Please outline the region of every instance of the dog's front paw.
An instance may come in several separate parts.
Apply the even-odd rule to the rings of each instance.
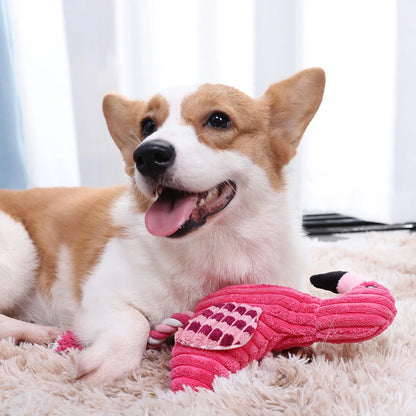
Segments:
[[[95,343],[88,348],[82,351],[79,355],[76,362],[76,372],[75,379],[85,381],[92,385],[101,385],[113,382],[121,378],[139,367],[144,351],[144,346],[141,346],[137,343],[125,344],[107,340],[108,342],[101,341]]]
[[[89,345],[86,349],[82,350],[76,359],[76,379],[86,381],[94,385],[100,385],[110,383],[120,378],[139,367],[147,342],[150,330],[150,325],[146,317],[135,308],[114,302],[111,308],[106,304],[104,308],[86,309],[79,314],[74,325],[74,332],[83,345]]]
[[[23,322],[19,322],[14,329],[15,333],[14,335],[16,343],[25,342],[40,344],[50,344],[54,342],[63,332],[62,330],[56,327],[46,326]]]

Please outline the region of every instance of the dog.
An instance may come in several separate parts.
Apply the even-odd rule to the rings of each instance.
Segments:
[[[280,284],[298,288],[302,285],[303,236],[290,204],[287,187],[286,168],[295,154],[302,135],[320,105],[326,78],[322,69],[311,68],[270,86],[260,98],[254,99],[229,86],[207,84],[194,88],[176,88],[154,96],[148,102],[134,101],[116,94],[104,96],[103,111],[110,134],[121,152],[130,185],[107,188],[57,188],[0,191],[0,338],[13,337],[17,342],[51,343],[64,329],[71,329],[86,347],[78,356],[73,376],[95,384],[111,382],[138,368],[145,350],[150,329],[174,313],[191,309],[207,294],[227,285],[250,283]]]

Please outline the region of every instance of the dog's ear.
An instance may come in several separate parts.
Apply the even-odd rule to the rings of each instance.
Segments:
[[[103,111],[109,131],[114,141],[120,150],[125,162],[125,169],[128,175],[132,176],[134,173],[134,166],[133,153],[140,142],[140,121],[146,106],[145,102],[131,100],[118,94],[107,94],[103,100]]]
[[[268,113],[269,127],[272,139],[272,147],[283,165],[288,163],[296,153],[299,142],[306,128],[319,107],[322,99],[325,83],[325,74],[323,70],[319,68],[311,68],[300,72],[289,78],[280,82],[271,85],[260,99],[265,105],[266,112]]]

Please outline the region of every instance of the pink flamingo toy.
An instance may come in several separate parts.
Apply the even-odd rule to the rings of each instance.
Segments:
[[[271,351],[280,351],[295,347],[309,346],[315,342],[346,343],[361,342],[377,336],[389,326],[396,315],[395,302],[389,291],[383,286],[375,282],[367,281],[353,274],[344,272],[332,272],[324,274],[312,276],[311,281],[314,286],[342,294],[331,299],[321,299],[286,287],[266,285],[242,285],[225,287],[207,296],[197,305],[195,315],[176,333],[171,362],[171,390],[177,391],[189,386],[195,390],[202,388],[212,389],[213,380],[217,376],[227,376],[238,371],[254,360],[259,360]]]

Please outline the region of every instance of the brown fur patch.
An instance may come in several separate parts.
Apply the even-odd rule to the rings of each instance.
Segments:
[[[184,99],[182,107],[182,115],[186,123],[193,125],[200,141],[216,150],[235,150],[242,154],[247,156],[266,171],[271,182],[275,189],[281,189],[284,185],[281,169],[283,165],[279,163],[279,157],[271,150],[270,137],[267,126],[267,120],[262,107],[257,105],[256,101],[237,90],[226,86],[205,84],[194,93]],[[228,115],[231,120],[230,128],[225,130],[217,130],[207,125],[209,117],[217,110]]]
[[[125,169],[127,174],[131,177],[134,175],[135,165],[133,158],[133,153],[143,139],[141,123],[144,119],[149,118],[153,119],[157,126],[163,125],[169,114],[169,105],[165,97],[159,94],[152,97],[148,103],[140,101],[134,101],[117,94],[107,94],[103,100],[103,111],[109,131],[114,141],[122,153],[125,163]]]
[[[146,112],[144,118],[148,117],[153,119],[156,124],[157,128],[158,128],[165,122],[169,115],[169,104],[165,97],[159,94],[157,94],[151,98],[147,105]]]
[[[126,188],[119,187],[96,189],[79,187],[81,188],[58,188],[36,189],[21,191],[0,191],[0,209],[25,226],[38,251],[40,262],[37,279],[37,286],[41,293],[48,295],[52,286],[56,279],[58,255],[63,244],[69,249],[74,268],[73,289],[75,295],[80,298],[82,284],[87,275],[97,263],[104,248],[109,239],[123,232],[112,223],[110,216],[110,210],[114,202]]]
[[[303,133],[319,106],[322,97],[325,78],[322,70],[318,68],[303,71],[288,79],[272,85],[260,99],[253,99],[238,90],[227,86],[206,84],[202,86],[194,93],[184,99],[182,105],[182,116],[185,123],[193,125],[200,141],[216,150],[235,150],[248,157],[264,169],[275,189],[281,189],[285,186],[281,169],[296,155],[296,149]],[[229,128],[222,130],[212,128],[208,124],[209,117],[216,111],[225,113],[230,117],[231,123]]]

